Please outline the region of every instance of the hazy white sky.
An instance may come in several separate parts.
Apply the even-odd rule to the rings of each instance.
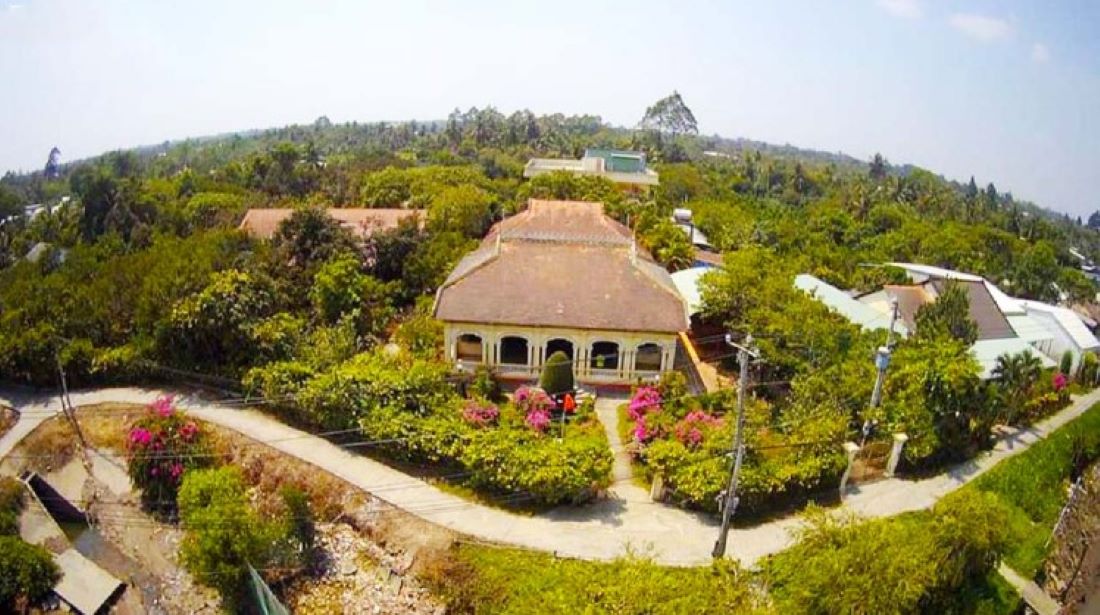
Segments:
[[[0,0],[0,170],[40,168],[54,144],[71,160],[111,149],[221,132],[310,122],[324,113],[334,121],[439,119],[456,107],[493,105],[506,114],[524,107],[536,112],[593,113],[615,124],[634,125],[651,102],[677,88],[694,111],[702,131],[846,153],[865,159],[880,151],[893,162],[911,162],[956,179],[975,178],[1054,209],[1084,215],[1100,207],[1094,179],[1100,165],[1100,1],[878,0],[610,2],[561,0],[536,2],[316,1]]]

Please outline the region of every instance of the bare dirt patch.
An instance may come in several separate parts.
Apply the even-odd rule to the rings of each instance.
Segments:
[[[274,587],[296,613],[387,613],[406,614],[443,613],[444,607],[430,596],[415,574],[426,562],[449,549],[455,534],[404,512],[306,462],[293,458],[236,432],[207,423],[201,425],[212,436],[213,450],[220,462],[238,466],[252,488],[253,500],[261,510],[279,507],[279,490],[287,485],[299,488],[308,496],[317,521],[318,562],[309,570]],[[214,592],[197,585],[176,558],[183,532],[174,525],[159,522],[141,509],[137,493],[120,494],[118,473],[125,470],[125,441],[133,421],[147,411],[143,406],[128,404],[102,404],[78,408],[76,413],[82,433],[102,457],[93,461],[115,466],[86,496],[101,535],[140,566],[144,577],[122,579],[145,588],[156,586],[144,605],[150,613],[214,613],[221,607]],[[63,417],[46,420],[0,466],[0,473],[16,474],[25,469],[48,471],[78,457],[76,432]]]
[[[11,408],[0,406],[0,438],[14,425],[18,418],[17,413]]]

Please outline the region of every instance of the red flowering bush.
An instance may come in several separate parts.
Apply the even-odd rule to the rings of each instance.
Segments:
[[[474,399],[467,401],[463,410],[463,417],[467,422],[477,426],[485,426],[495,424],[499,418],[500,412],[496,405]]]
[[[1052,387],[1055,392],[1059,392],[1066,388],[1068,381],[1066,375],[1060,372],[1055,372],[1052,378]]]
[[[134,485],[142,490],[142,499],[147,508],[156,512],[169,513],[175,510],[176,495],[184,472],[189,469],[206,465],[209,459],[206,455],[206,434],[197,423],[187,417],[185,413],[176,409],[170,396],[164,396],[150,404],[148,412],[131,427],[127,440],[128,468],[130,477]]]

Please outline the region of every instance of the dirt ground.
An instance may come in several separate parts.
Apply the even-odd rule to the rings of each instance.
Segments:
[[[451,533],[396,509],[312,465],[284,455],[234,432],[204,423],[223,462],[239,466],[252,488],[253,502],[263,511],[284,485],[295,485],[308,494],[317,522],[318,561],[313,569],[273,587],[295,613],[380,613],[413,614],[441,613],[445,610],[418,582],[414,572],[437,554],[445,552],[455,537]],[[141,613],[219,613],[220,603],[215,592],[197,585],[179,563],[177,555],[183,532],[174,525],[159,522],[141,509],[138,495],[131,490],[122,453],[129,426],[145,409],[134,405],[107,404],[77,408],[78,423],[97,453],[90,455],[92,474],[83,488],[83,497],[106,545],[99,545],[92,559],[127,583],[126,590],[110,612],[118,614]],[[60,419],[49,419],[32,432],[0,466],[0,474],[15,475],[28,468],[48,476],[76,463],[80,456],[72,426]]]
[[[0,436],[3,436],[14,424],[17,418],[17,415],[14,410],[6,407],[0,406]]]

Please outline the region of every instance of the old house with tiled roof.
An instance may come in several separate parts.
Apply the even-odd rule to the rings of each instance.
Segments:
[[[396,228],[401,221],[423,213],[421,210],[409,209],[353,208],[327,208],[326,213],[350,231],[356,237],[364,239],[377,231]],[[280,224],[291,216],[295,210],[288,208],[254,208],[248,210],[238,228],[255,237],[261,239],[271,239],[275,234]]]
[[[559,350],[572,358],[577,379],[595,383],[628,383],[673,369],[678,334],[690,327],[686,308],[668,273],[637,245],[629,229],[603,214],[601,203],[532,200],[525,211],[494,225],[477,250],[463,258],[438,291],[434,315],[444,323],[447,357],[466,366],[488,365],[504,377],[529,378],[538,374],[547,357]]]

